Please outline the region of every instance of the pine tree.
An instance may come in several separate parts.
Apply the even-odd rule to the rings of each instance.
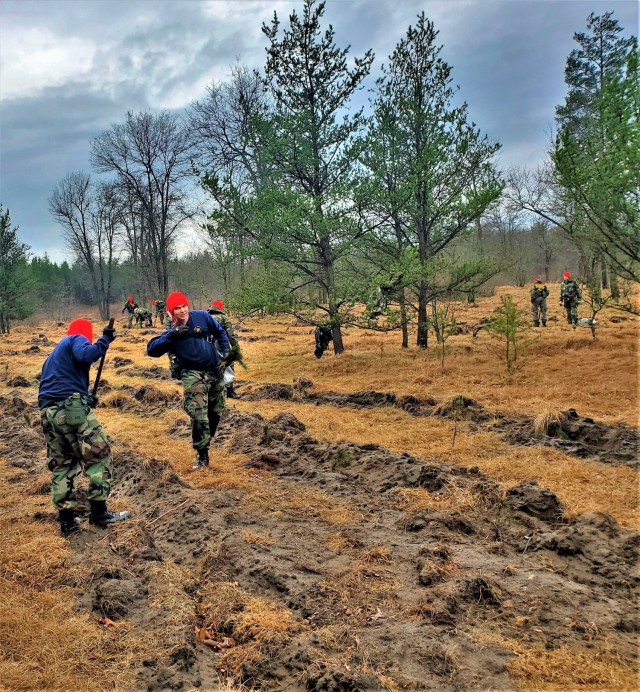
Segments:
[[[23,319],[33,313],[32,283],[28,267],[29,253],[29,246],[19,241],[17,235],[18,228],[12,226],[9,209],[3,212],[3,207],[0,203],[0,333],[8,333],[10,329],[10,320]]]

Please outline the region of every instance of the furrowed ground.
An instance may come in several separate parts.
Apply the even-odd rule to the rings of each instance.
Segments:
[[[361,690],[634,690],[638,680],[638,519],[637,320],[603,311],[595,342],[589,330],[566,326],[556,303],[550,299],[550,327],[529,332],[526,362],[509,376],[495,340],[482,329],[475,338],[470,329],[449,339],[443,368],[436,348],[401,350],[399,334],[345,330],[346,354],[313,358],[313,329],[286,318],[244,321],[239,333],[249,370],[237,370],[241,400],[229,402],[206,472],[193,473],[188,419],[181,409],[179,384],[169,376],[166,359],[148,359],[144,345],[158,330],[128,330],[122,325],[106,359],[98,416],[112,440],[116,470],[112,506],[133,511],[133,520],[103,532],[87,525],[67,542],[58,535],[36,402],[38,372],[66,326],[44,320],[34,326],[20,325],[0,339],[0,599],[0,681],[9,690],[166,690],[170,689]],[[505,288],[474,306],[458,305],[457,320],[471,329],[496,308],[501,293],[510,292],[522,308],[529,308],[526,289]]]

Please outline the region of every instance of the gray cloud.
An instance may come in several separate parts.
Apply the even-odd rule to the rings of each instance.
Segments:
[[[255,68],[264,65],[266,41],[260,29],[277,12],[282,26],[287,26],[290,9],[302,10],[301,0],[218,0],[214,3],[195,0],[5,0],[0,5],[0,96],[0,181],[3,203],[20,229],[20,237],[38,254],[48,251],[56,260],[64,257],[59,231],[50,218],[46,202],[56,184],[70,171],[89,170],[88,157],[91,139],[125,117],[127,111],[167,108],[181,109],[204,94],[207,83],[227,78],[236,59]],[[377,54],[368,87],[372,87],[381,66],[422,10],[435,23],[443,49],[442,56],[453,68],[453,82],[461,87],[457,98],[468,103],[470,116],[482,131],[502,142],[501,165],[538,163],[545,155],[556,106],[565,94],[563,74],[566,57],[575,46],[572,33],[584,30],[587,14],[611,10],[630,34],[639,24],[636,0],[531,0],[328,0],[325,18],[335,29],[338,46],[351,45],[351,56],[361,56],[369,47]],[[357,103],[367,103],[365,90],[358,95]]]

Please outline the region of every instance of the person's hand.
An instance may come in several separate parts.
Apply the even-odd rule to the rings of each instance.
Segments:
[[[176,325],[170,330],[169,335],[171,340],[180,339],[186,337],[190,332],[189,327],[185,324],[183,325]]]
[[[103,335],[106,336],[110,343],[114,341],[116,337],[116,332],[115,328],[109,326],[105,326],[103,330]]]

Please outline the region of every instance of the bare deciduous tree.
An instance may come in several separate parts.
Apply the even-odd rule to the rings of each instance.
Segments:
[[[116,124],[92,141],[91,162],[97,172],[116,174],[120,184],[125,187],[135,202],[132,208],[141,210],[139,229],[142,233],[141,246],[147,247],[156,285],[152,287],[165,294],[169,289],[168,261],[174,250],[177,230],[183,222],[193,217],[195,210],[191,208],[185,184],[191,173],[189,154],[191,145],[187,131],[179,117],[164,111],[158,114],[129,112],[124,123]]]

